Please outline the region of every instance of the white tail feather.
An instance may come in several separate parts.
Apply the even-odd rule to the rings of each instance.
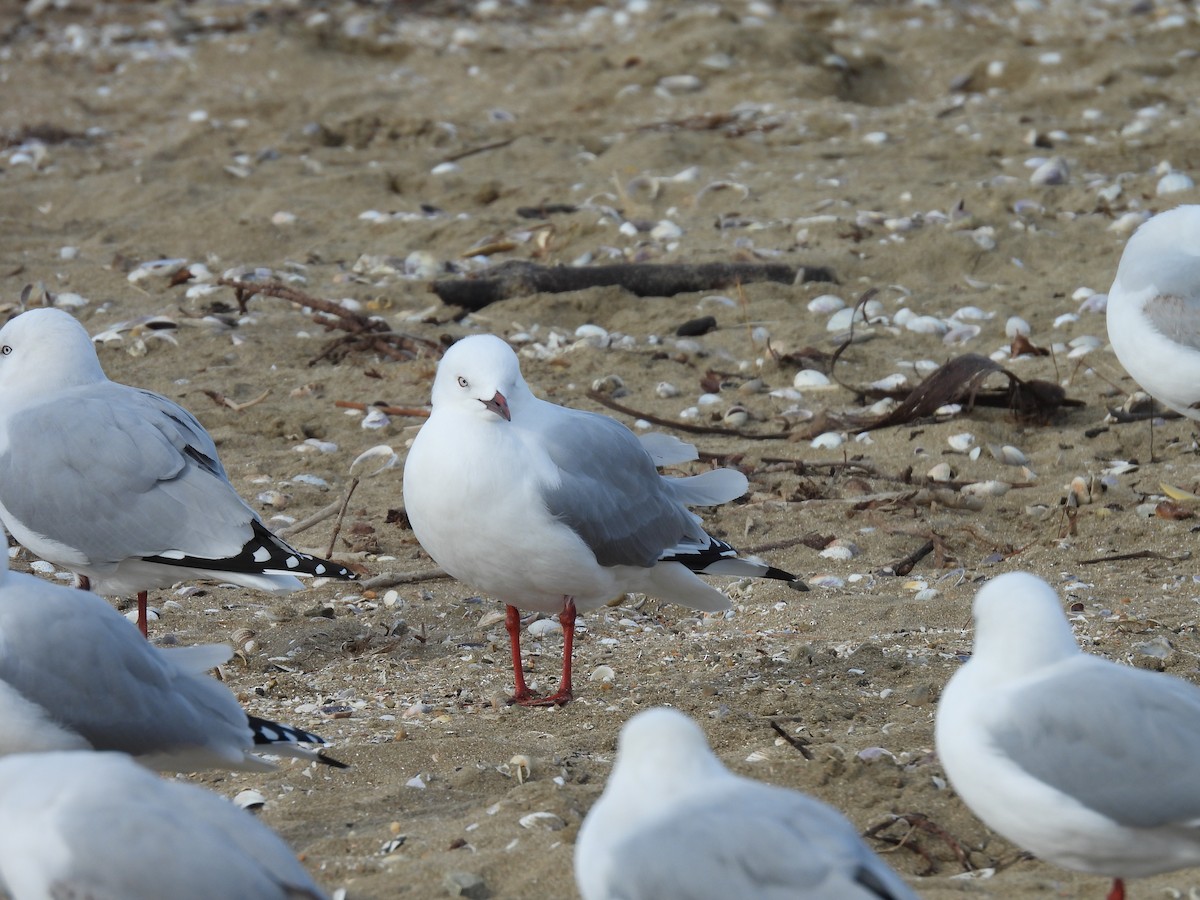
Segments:
[[[664,482],[674,495],[675,499],[687,506],[716,506],[733,500],[745,494],[749,486],[747,477],[735,469],[722,468],[683,478],[664,478]]]

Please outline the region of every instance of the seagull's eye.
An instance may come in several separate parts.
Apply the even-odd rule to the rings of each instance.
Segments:
[[[9,355],[12,351],[12,347],[9,345],[0,346],[0,354],[5,355]]]
[[[458,385],[463,388],[467,388],[469,384],[467,379],[462,376],[458,376],[457,381]],[[6,353],[10,352],[10,347],[9,349],[6,345],[1,352]]]

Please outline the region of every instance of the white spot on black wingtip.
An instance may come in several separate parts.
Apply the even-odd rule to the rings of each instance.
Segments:
[[[255,562],[262,563],[268,562],[271,558],[271,552],[265,547],[259,547],[252,553],[252,558]]]
[[[290,569],[296,569],[299,565],[299,560],[294,556],[289,556],[285,562],[286,566]]]
[[[315,570],[318,575],[324,575],[326,571],[324,564],[319,563],[315,566]]]

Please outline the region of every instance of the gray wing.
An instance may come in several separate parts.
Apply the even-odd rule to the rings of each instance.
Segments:
[[[689,539],[707,544],[707,538],[694,516],[667,490],[654,464],[654,460],[631,431],[609,417],[563,407],[554,407],[554,415],[542,415],[533,436],[558,468],[559,482],[545,489],[545,503],[550,513],[576,531],[592,550],[601,565],[653,566],[662,553]]]
[[[231,756],[250,745],[251,734],[245,713],[225,685],[172,663],[171,651],[153,647],[102,599],[87,592],[65,589],[37,590],[20,585],[9,574],[4,597],[0,598],[0,679],[30,701],[48,711],[50,717],[81,736],[98,749],[123,751],[134,755],[168,753],[180,747],[211,747],[217,755]],[[179,660],[190,659],[189,647]]]
[[[748,897],[764,900],[882,900],[917,900],[907,885],[866,847],[851,824],[833,809],[809,797],[759,784],[750,791],[743,781],[735,796],[679,806],[675,814],[635,833],[614,848],[607,897],[618,900],[725,900]]]
[[[179,549],[200,557],[222,558],[236,555],[250,537],[249,522],[257,517],[229,485],[211,439],[192,414],[160,395],[109,382],[75,390],[61,399],[16,413],[8,422],[9,447],[0,455],[0,503],[24,527],[83,553],[90,562],[102,564]]]
[[[223,798],[192,784],[162,780],[121,755],[78,752],[12,756],[0,761],[0,875],[33,877],[44,882],[44,896],[102,898],[169,897],[181,900],[226,900],[230,898],[319,898],[324,896],[287,845],[264,825]]]
[[[991,740],[1022,769],[1094,810],[1130,827],[1149,827],[1200,822],[1200,689],[1175,677],[1117,665],[1083,655],[1060,668],[1052,678],[1039,680],[1013,696],[1006,710],[998,710],[989,726]]]
[[[1187,298],[1171,294],[1160,294],[1147,302],[1143,308],[1148,319],[1155,329],[1174,342],[1200,351],[1200,298],[1193,297]]]

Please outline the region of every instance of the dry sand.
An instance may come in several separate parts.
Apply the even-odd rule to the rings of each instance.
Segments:
[[[357,454],[385,442],[401,455],[420,419],[399,417],[372,431],[334,401],[426,403],[435,361],[362,354],[310,364],[332,337],[286,300],[256,298],[234,331],[202,318],[234,307],[230,290],[187,297],[189,285],[126,277],[139,262],[177,257],[213,270],[264,266],[319,298],[356,300],[403,331],[430,339],[482,330],[546,340],[590,323],[634,339],[631,346],[583,347],[523,363],[528,382],[546,398],[589,409],[592,382],[619,375],[626,405],[672,420],[696,402],[707,371],[719,372],[720,399],[694,422],[743,404],[758,434],[805,431],[792,407],[842,413],[860,401],[848,390],[806,391],[799,402],[740,387],[757,376],[771,389],[790,387],[798,365],[769,358],[750,326],[767,328],[775,352],[836,346],[809,300],[831,292],[850,302],[873,287],[890,318],[902,307],[944,318],[965,305],[996,314],[964,345],[881,323],[841,358],[837,377],[860,386],[921,361],[1005,348],[1005,319],[1023,315],[1040,347],[1091,335],[1104,344],[1084,358],[1030,357],[1009,363],[1019,375],[1060,381],[1082,405],[1040,425],[994,409],[882,431],[828,450],[801,441],[695,436],[704,452],[734,455],[753,480],[747,501],[705,515],[713,530],[822,586],[802,595],[776,583],[737,587],[734,615],[702,620],[677,606],[637,600],[589,615],[577,653],[579,699],[559,711],[507,709],[508,656],[496,604],[447,579],[397,585],[391,598],[331,582],[283,601],[219,587],[188,597],[157,594],[159,641],[212,642],[250,628],[254,643],[222,673],[253,711],[323,732],[350,770],[200,778],[226,795],[253,785],[269,797],[261,817],[292,842],[324,886],[356,899],[445,896],[456,873],[476,876],[472,896],[574,897],[570,865],[577,825],[605,782],[620,724],[642,707],[672,703],[701,721],[718,753],[738,772],[814,792],[866,829],[911,813],[937,824],[886,857],[927,897],[1099,896],[1106,884],[1027,860],[977,822],[944,784],[931,739],[936,696],[970,645],[969,605],[979,579],[1020,567],[1042,574],[1076,602],[1078,631],[1093,653],[1153,666],[1165,641],[1167,670],[1194,680],[1198,650],[1193,521],[1144,517],[1137,507],[1164,482],[1191,487],[1198,475],[1191,423],[1168,422],[1149,463],[1146,426],[1105,424],[1105,409],[1133,387],[1107,347],[1103,315],[1079,310],[1079,288],[1106,291],[1134,214],[1197,199],[1195,190],[1157,197],[1160,175],[1196,166],[1199,22],[1187,3],[1141,2],[659,3],[161,3],[34,0],[0,15],[0,291],[13,308],[26,283],[86,299],[75,311],[94,334],[139,315],[164,314],[180,325],[176,344],[140,333],[100,347],[110,377],[163,392],[192,409],[214,434],[234,483],[249,500],[274,489],[289,502],[262,512],[303,518],[341,495]],[[840,284],[766,285],[642,300],[614,288],[507,300],[466,318],[427,292],[431,274],[509,260],[683,262],[756,259],[833,267]],[[360,485],[337,552],[375,574],[423,572],[432,566],[395,512],[403,506],[398,468]],[[971,511],[919,502],[901,476],[949,463],[962,481],[1029,479],[984,453],[949,455],[948,436],[1019,447],[1037,478]],[[526,642],[533,681],[552,687],[562,646],[556,635]],[[1200,886],[1187,871],[1133,884],[1134,898]],[[813,533],[856,545],[852,559],[827,559],[798,539]],[[881,570],[932,537],[940,546],[905,578]],[[1073,477],[1094,480],[1095,496],[1070,521],[1062,506]],[[1063,158],[1065,184],[1033,185],[1031,158]],[[676,346],[676,325],[713,314],[719,330]],[[520,218],[517,208],[547,203],[587,205],[543,219]],[[521,817],[544,810],[562,819],[560,830],[522,827]],[[968,878],[941,833],[952,835],[983,874]],[[330,522],[298,536],[299,545],[324,551]],[[772,721],[809,743],[811,761],[775,735]],[[243,402],[270,393],[242,412],[213,402],[206,390]],[[337,445],[333,452],[296,452],[309,437]],[[515,755],[531,759],[529,779],[515,778]],[[602,665],[614,671],[610,684],[588,679]],[[880,832],[896,840],[909,832],[902,821]],[[1142,460],[1123,473],[1111,461]]]

